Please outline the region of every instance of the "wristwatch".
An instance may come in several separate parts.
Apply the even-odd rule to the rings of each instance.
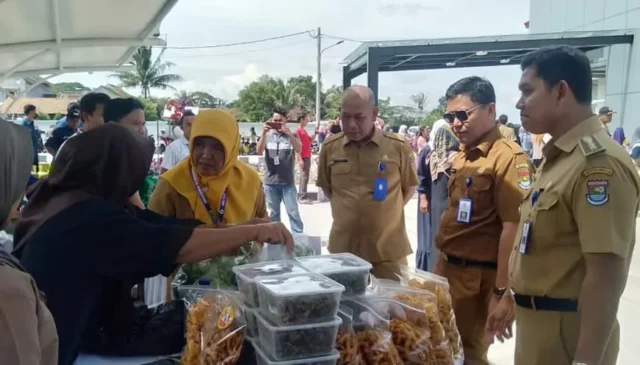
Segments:
[[[493,290],[493,294],[499,297],[502,297],[505,293],[507,289],[506,287],[499,287],[501,288],[494,287]],[[580,363],[579,365],[581,365]]]

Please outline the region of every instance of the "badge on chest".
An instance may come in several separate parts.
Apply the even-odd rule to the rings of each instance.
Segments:
[[[375,178],[374,182],[373,193],[373,197],[375,201],[383,201],[387,198],[388,183],[387,178],[383,175],[385,171],[386,167],[384,162],[380,161],[378,164],[378,174],[379,176]]]
[[[465,195],[459,200],[458,205],[456,217],[457,217],[457,222],[467,224],[471,222],[471,218],[473,209],[473,204],[472,200],[468,196],[468,190],[472,183],[471,177],[467,177],[465,180]]]

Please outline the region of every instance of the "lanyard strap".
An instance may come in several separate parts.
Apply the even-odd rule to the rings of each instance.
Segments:
[[[216,226],[220,226],[223,220],[224,215],[226,210],[227,194],[227,189],[225,189],[221,197],[217,218],[213,210],[206,197],[202,188],[198,182],[196,175],[193,169],[191,169],[191,176],[197,192],[200,198],[212,221]]]

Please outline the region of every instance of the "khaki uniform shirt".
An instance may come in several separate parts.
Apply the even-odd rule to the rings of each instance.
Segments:
[[[448,188],[449,197],[447,207],[443,213],[441,223],[435,238],[435,245],[445,254],[469,260],[497,263],[500,238],[503,222],[519,222],[519,206],[522,198],[529,189],[532,181],[532,168],[528,158],[517,144],[503,138],[497,126],[482,139],[476,147],[461,146],[461,151],[454,157]],[[458,204],[463,197],[472,200],[472,210],[469,223],[458,222]]]
[[[532,187],[521,207],[522,216],[510,264],[510,281],[514,292],[525,295],[578,299],[585,274],[585,263],[582,254],[613,253],[630,261],[635,242],[636,216],[640,191],[639,177],[626,151],[608,136],[597,116],[581,123],[556,140],[551,140],[543,150],[546,159],[539,168]],[[520,242],[524,221],[531,222],[526,254],[520,254]]]
[[[331,204],[333,220],[329,243],[329,251],[333,253],[351,252],[373,263],[388,261],[394,261],[407,256],[412,252],[405,227],[403,192],[417,185],[418,181],[413,160],[413,152],[402,138],[393,133],[384,132],[376,128],[372,139],[367,143],[359,147],[353,143],[342,133],[337,134],[326,139],[320,152],[317,186],[331,192]],[[387,178],[387,193],[384,201],[375,201],[373,197],[375,178]],[[380,161],[386,166],[383,172],[379,171]]]
[[[512,142],[516,142],[517,140],[514,129],[505,125],[500,124],[498,128],[499,128],[500,132],[505,139]]]

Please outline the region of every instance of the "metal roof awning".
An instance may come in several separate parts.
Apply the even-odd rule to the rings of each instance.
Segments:
[[[585,52],[617,44],[633,44],[633,33],[629,31],[605,31],[573,32],[553,33],[523,34],[461,38],[433,39],[369,42],[364,43],[343,60],[345,85],[352,79],[372,69],[372,63],[377,72],[419,70],[510,65],[518,65],[525,54],[541,47],[551,45],[567,45],[579,48]]]
[[[139,46],[164,46],[165,42],[158,37],[160,24],[179,0],[112,0],[106,1],[84,0],[0,0],[0,13],[2,17],[0,24],[0,82],[9,78],[19,78],[33,76],[48,75],[46,79],[65,73],[110,71],[127,64],[134,53]]]

